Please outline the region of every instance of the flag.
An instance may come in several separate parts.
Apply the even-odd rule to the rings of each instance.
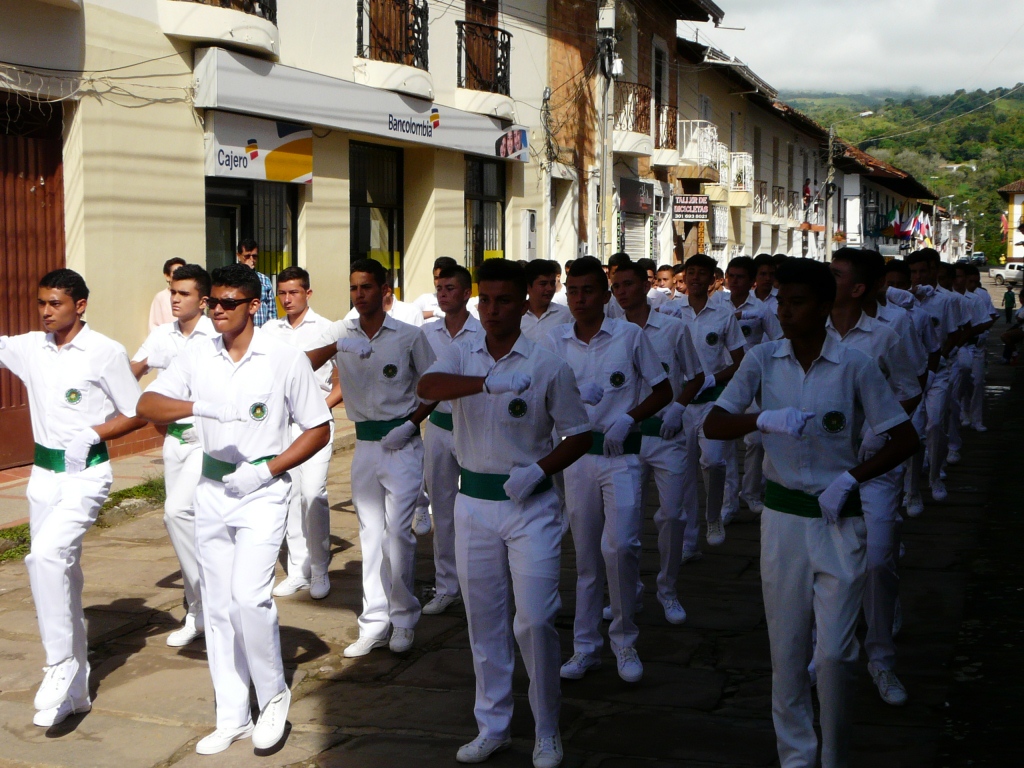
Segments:
[[[897,238],[900,236],[900,217],[899,208],[894,206],[887,215],[887,224],[883,232],[883,236]]]

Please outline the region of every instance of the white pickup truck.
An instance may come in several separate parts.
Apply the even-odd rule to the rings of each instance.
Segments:
[[[991,267],[989,270],[989,276],[997,285],[1010,284],[1016,284],[1024,282],[1024,263],[1018,262],[1012,262],[999,267]]]

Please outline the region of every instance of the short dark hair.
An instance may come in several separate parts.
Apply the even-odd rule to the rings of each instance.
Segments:
[[[569,269],[570,269],[575,260],[576,259],[571,259],[567,260],[564,267],[567,275]]]
[[[942,261],[938,251],[933,248],[924,248],[917,252],[924,256],[930,264],[940,264]]]
[[[291,281],[299,281],[303,288],[307,290],[310,288],[310,277],[308,271],[298,266],[290,266],[281,271],[276,278],[278,284]]]
[[[70,296],[74,302],[89,298],[89,290],[84,280],[80,274],[70,269],[62,268],[47,273],[41,279],[38,285],[39,288],[62,290]]]
[[[250,237],[251,238],[243,238],[238,242],[236,252],[239,254],[245,251],[254,250],[254,249],[258,250],[258,244],[256,240]]]
[[[777,266],[771,255],[766,253],[760,253],[753,260],[755,267],[755,274],[763,266],[768,266],[776,269]]]
[[[780,285],[800,284],[809,286],[817,297],[824,303],[833,303],[836,295],[836,287],[835,280],[827,264],[806,258],[787,258],[777,271],[776,278]]]
[[[575,260],[568,271],[568,277],[586,277],[594,274],[599,278],[597,283],[607,290],[608,286],[608,278],[604,271],[604,266],[596,257],[590,256],[584,256]]]
[[[656,269],[656,273],[664,271],[673,271],[674,269],[673,265],[667,264],[662,264]]]
[[[554,266],[557,275],[562,275],[563,271],[562,265],[556,260],[550,260]]]
[[[959,265],[964,269],[966,275],[969,276],[980,277],[980,271],[976,265],[970,264]]]
[[[910,253],[905,257],[904,262],[908,267],[914,264],[923,263],[928,264],[932,263],[929,257],[923,250],[919,250]]]
[[[435,259],[433,265],[433,271],[444,270],[450,267],[458,266],[458,262],[454,258],[447,256],[442,256]]]
[[[751,280],[755,280],[757,269],[755,266],[754,259],[748,256],[740,256],[734,258],[728,262],[727,269],[740,269],[745,271]]]
[[[477,280],[479,284],[486,281],[501,282],[511,282],[525,301],[528,288],[524,269],[516,262],[500,258],[485,259],[477,269]]]
[[[789,257],[785,254],[779,253],[775,253],[771,258],[776,267],[777,268],[783,264]]]
[[[909,280],[910,278],[910,270],[908,264],[902,260],[894,258],[886,263],[883,274],[887,274],[891,272],[895,272],[905,277]]]
[[[442,268],[437,279],[444,279],[455,278],[464,289],[472,289],[472,276],[468,269],[456,263],[456,264]]]
[[[382,287],[389,283],[387,271],[381,263],[373,259],[365,258],[358,259],[350,264],[350,275],[359,272],[367,273],[371,275],[378,286]]]
[[[724,279],[725,274],[721,267],[716,265],[713,271],[713,273],[716,279]]]
[[[172,257],[164,262],[163,269],[163,274],[168,275],[172,274],[176,266],[183,266],[187,264],[186,260],[180,257]]]
[[[528,286],[532,286],[538,277],[548,277],[557,275],[556,263],[552,261],[537,259],[527,263],[525,270],[525,275]]]
[[[618,267],[618,271],[625,272],[631,272],[641,281],[646,282],[648,279],[647,268],[642,265],[639,260],[629,264]]]
[[[211,278],[209,273],[202,266],[195,264],[186,264],[177,268],[172,275],[172,281],[187,280],[193,280],[200,297],[209,297],[211,290]]]
[[[869,256],[869,252],[854,247],[844,247],[835,251],[832,256],[832,261],[844,261],[850,264],[855,282],[864,284],[868,288],[873,288],[885,272],[879,271],[883,268],[881,263],[877,263]],[[877,254],[879,262],[885,262],[879,254]]]
[[[642,258],[637,260],[636,259],[636,263],[642,267],[646,271],[657,272],[657,263],[653,259],[647,258]]]
[[[681,263],[675,265],[671,268],[674,276],[679,274],[685,272],[685,264]]]
[[[717,267],[717,262],[711,257],[703,253],[699,253],[692,256],[685,261],[684,265],[687,269],[691,267],[705,268],[713,272]]]
[[[260,280],[256,272],[245,265],[238,262],[214,269],[211,276],[211,288],[216,286],[236,288],[242,291],[247,299],[257,299],[261,298],[262,286]]]
[[[609,257],[607,266],[610,268],[613,267],[618,268],[626,265],[632,262],[631,256],[624,252],[617,252]]]

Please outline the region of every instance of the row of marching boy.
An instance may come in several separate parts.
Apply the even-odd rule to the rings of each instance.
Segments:
[[[773,715],[782,765],[816,765],[811,688],[818,685],[824,766],[845,764],[847,679],[860,654],[854,631],[863,610],[869,671],[884,701],[899,706],[908,696],[895,674],[900,513],[922,514],[921,485],[944,499],[943,466],[959,460],[961,425],[981,430],[985,334],[997,315],[973,267],[944,265],[930,249],[890,263],[874,252],[842,248],[830,264],[767,256],[733,259],[724,274],[703,254],[671,268],[617,254],[605,265],[588,256],[567,264],[565,283],[555,262],[487,260],[473,276],[451,259],[437,259],[433,293],[410,305],[396,300],[381,264],[363,259],[350,265],[351,313],[333,323],[312,311],[309,274],[293,266],[277,275],[276,295],[286,315],[276,318],[273,283],[254,269],[255,244],[243,242],[239,263],[208,272],[196,265],[167,263],[169,290],[153,303],[168,301],[171,321],[157,324],[135,357],[84,323],[89,288],[69,269],[46,274],[37,290],[43,332],[0,338],[0,362],[28,386],[36,451],[28,492],[32,546],[26,561],[48,666],[35,699],[35,724],[46,727],[91,708],[80,560],[83,538],[109,493],[112,477],[106,443],[151,422],[165,427],[165,524],[182,570],[188,613],[167,644],[182,647],[204,634],[216,701],[216,729],[196,744],[199,754],[215,754],[244,737],[263,750],[283,740],[290,699],[282,664],[275,597],[307,589],[314,599],[329,594],[329,513],[326,486],[334,432],[330,408],[342,402],[357,431],[350,476],[362,551],[363,599],[358,638],[343,654],[355,658],[387,645],[394,654],[411,650],[421,613],[439,614],[460,601],[465,605],[477,683],[478,737],[457,751],[458,762],[481,762],[510,744],[514,637],[530,674],[529,700],[536,724],[535,767],[556,766],[564,757],[558,729],[561,679],[578,680],[601,664],[603,617],[619,677],[633,684],[643,679],[635,617],[643,591],[638,567],[644,499],[652,477],[658,493],[658,601],[671,624],[686,622],[675,588],[680,567],[701,556],[698,489],[703,487],[706,545],[720,546],[741,502],[761,517],[761,571],[773,666]],[[562,660],[556,626],[562,536],[571,530],[577,573],[573,654]],[[415,536],[434,530],[435,594],[421,607],[413,586]],[[273,586],[282,541],[288,547],[288,577]],[[142,394],[136,381],[152,369],[160,373]],[[256,688],[259,718],[251,719],[250,682]]]

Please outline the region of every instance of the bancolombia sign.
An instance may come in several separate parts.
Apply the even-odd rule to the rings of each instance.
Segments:
[[[438,108],[432,107],[429,119],[413,119],[398,117],[389,113],[388,118],[388,130],[396,133],[433,138],[433,130],[440,127],[440,114]]]
[[[210,111],[206,116],[206,175],[210,176],[307,184],[313,181],[313,139],[311,130],[303,126],[277,121],[264,120],[236,114]]]

